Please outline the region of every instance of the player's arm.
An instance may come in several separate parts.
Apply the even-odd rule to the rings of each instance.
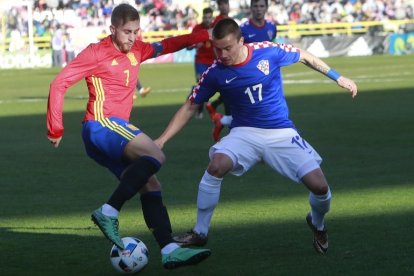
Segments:
[[[148,52],[144,51],[143,61],[149,58],[153,58],[162,55],[175,52],[185,48],[190,47],[195,44],[209,40],[211,37],[211,31],[203,30],[202,30],[188,34],[171,37],[165,39],[159,42],[154,43],[150,44],[153,50]]]
[[[64,133],[63,120],[63,116],[62,114],[63,110],[64,96],[68,88],[80,80],[91,74],[92,70],[98,65],[94,53],[90,46],[82,52],[57,75],[50,85],[47,109],[47,136],[49,141],[56,147],[58,147]]]
[[[317,57],[313,55],[306,50],[300,49],[300,56],[299,60],[306,65],[311,68],[325,75],[331,79],[337,82],[339,86],[348,90],[351,94],[353,98],[357,95],[357,86],[354,81],[345,77],[340,75],[337,71],[330,67],[323,61]]]
[[[178,133],[188,122],[192,117],[197,109],[198,109],[198,105],[191,102],[191,100],[187,100],[184,104],[175,114],[162,134],[154,142],[162,149],[165,143]]]

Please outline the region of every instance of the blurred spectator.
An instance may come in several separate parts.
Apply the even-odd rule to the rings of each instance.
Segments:
[[[54,30],[52,27],[52,66],[55,67],[62,67],[63,62],[62,61],[62,52],[64,44],[63,37],[63,33],[61,28],[58,24]]]
[[[75,47],[73,41],[73,39],[70,33],[71,32],[65,32],[65,34],[63,38],[64,43],[65,61],[64,65],[66,65],[70,63],[75,57]]]
[[[23,41],[20,31],[17,29],[13,29],[10,34],[10,38],[9,51],[11,52],[15,52],[20,50],[23,49],[24,45],[24,39]]]
[[[292,7],[289,13],[289,17],[290,21],[296,22],[297,23],[301,23],[301,10],[300,5],[297,1]]]
[[[196,3],[201,3],[201,0],[192,2],[176,0],[57,0],[53,1],[43,0],[34,0],[33,15],[34,34],[38,37],[50,35],[49,31],[51,27],[58,24],[62,26],[70,26],[74,28],[82,28],[88,26],[110,26],[110,16],[115,5],[125,1],[135,4],[141,15],[141,28],[144,32],[153,31],[192,29],[195,23],[200,20],[199,16],[195,7]],[[294,22],[298,24],[309,23],[350,22],[371,21],[382,21],[408,19],[414,19],[413,10],[414,0],[270,0],[266,19],[278,25],[286,25]],[[4,37],[13,40],[9,49],[15,51],[25,46],[21,42],[28,34],[28,11],[25,5],[17,4],[2,12],[5,20]],[[229,12],[229,16],[234,16],[238,22],[244,22],[248,16],[248,8],[249,0],[230,0],[232,8]],[[204,1],[216,7],[216,0]]]
[[[286,8],[281,2],[281,0],[272,0],[269,4],[267,20],[273,22],[277,25],[284,25],[288,24],[289,20],[289,17],[288,12]]]

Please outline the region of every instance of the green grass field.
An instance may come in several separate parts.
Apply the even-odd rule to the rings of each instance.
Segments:
[[[376,56],[372,57],[334,58],[325,60],[344,75],[354,79],[359,86],[359,96],[354,99],[328,79],[300,64],[284,69],[285,90],[292,118],[303,135],[318,151],[324,159],[323,168],[333,191],[332,208],[326,219],[330,235],[330,250],[324,258],[315,253],[312,246],[312,235],[305,222],[305,216],[309,209],[306,189],[283,178],[263,165],[258,165],[242,177],[228,176],[223,183],[220,203],[213,217],[208,246],[213,252],[210,258],[197,266],[169,271],[162,269],[159,250],[143,221],[139,200],[135,198],[126,203],[120,217],[120,229],[123,236],[135,236],[143,239],[150,251],[150,262],[142,275],[414,275],[414,240],[412,236],[414,225],[414,56]],[[45,115],[49,83],[59,71],[50,70],[14,70],[0,71],[0,269],[1,275],[116,275],[109,261],[110,244],[90,220],[90,213],[107,199],[118,183],[113,176],[86,156],[80,136],[81,125],[87,96],[85,83],[81,82],[68,91],[65,103],[65,135],[59,148],[55,150],[46,139]],[[165,147],[167,162],[158,175],[163,185],[164,201],[168,208],[175,233],[186,231],[194,225],[196,213],[195,205],[198,183],[208,162],[207,149],[212,145],[210,120],[194,120]],[[192,64],[142,65],[141,82],[153,87],[153,92],[136,103],[130,120],[152,137],[158,137],[174,113],[183,102],[194,79]]]

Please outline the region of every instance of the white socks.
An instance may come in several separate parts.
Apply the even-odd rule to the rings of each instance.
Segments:
[[[170,243],[168,244],[161,249],[161,254],[164,255],[170,254],[172,252],[176,249],[180,247],[177,243]]]
[[[105,203],[102,207],[102,214],[104,214],[105,216],[116,217],[116,219],[119,215],[119,211],[115,209],[115,208],[110,205]]]
[[[197,222],[195,227],[193,230],[197,233],[203,234],[207,236],[211,220],[214,210],[217,205],[219,201],[220,192],[221,184],[223,178],[218,178],[210,175],[206,170],[200,182],[197,200]]]
[[[309,195],[309,202],[311,206],[312,223],[317,229],[318,230],[323,230],[324,228],[324,218],[325,214],[329,211],[330,207],[331,197],[331,193],[329,189],[328,192],[324,195],[316,195],[311,192]]]
[[[230,125],[232,121],[232,116],[230,115],[224,115],[220,120],[221,124],[225,126],[230,126]]]

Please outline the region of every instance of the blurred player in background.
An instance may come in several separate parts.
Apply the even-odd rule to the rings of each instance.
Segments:
[[[136,89],[139,95],[143,98],[150,93],[152,89],[150,88],[152,87],[143,87],[140,80],[138,78],[137,82]],[[135,93],[133,98],[136,99],[137,97],[136,95],[137,93]]]
[[[244,43],[258,42],[263,41],[273,41],[276,37],[277,32],[275,24],[264,19],[268,10],[268,0],[251,0],[250,8],[251,14],[249,20],[241,24],[240,27],[242,34],[244,38]]]
[[[198,82],[203,72],[207,70],[207,69],[213,62],[215,58],[214,52],[212,47],[212,43],[209,39],[208,41],[202,42],[188,48],[191,49],[196,48],[195,61],[195,70],[196,82]],[[201,30],[206,30],[210,29],[213,21],[213,10],[208,7],[203,9],[202,18],[202,23],[198,24],[193,28],[193,32],[197,32]],[[204,105],[200,105],[196,113],[195,117],[200,119],[203,117],[203,113]]]
[[[47,134],[49,141],[57,148],[62,140],[64,129],[62,116],[64,96],[68,88],[80,80],[85,78],[89,93],[89,98],[83,124],[82,136],[87,154],[99,164],[109,169],[119,180],[119,184],[107,202],[93,212],[91,217],[106,237],[118,247],[124,249],[118,230],[118,215],[125,202],[140,193],[143,215],[147,226],[154,236],[161,249],[163,267],[170,269],[184,265],[195,264],[210,256],[210,250],[206,249],[197,250],[182,248],[173,240],[171,225],[167,210],[162,201],[161,185],[155,175],[165,160],[164,154],[154,142],[138,128],[129,122],[141,62],[160,55],[174,52],[189,46],[210,39],[207,31],[169,38],[153,44],[145,43],[136,39],[140,28],[140,19],[138,11],[128,4],[120,4],[113,11],[111,18],[110,35],[95,44],[91,44],[66,66],[50,84],[47,114]]]
[[[301,62],[312,69],[325,75],[350,92],[353,98],[357,93],[357,86],[353,81],[341,75],[317,57],[304,50],[298,49],[291,45],[277,44],[270,42],[244,43],[240,28],[233,19],[223,19],[213,28],[213,43],[218,59],[206,72],[188,100],[176,113],[163,133],[155,142],[160,148],[185,126],[199,105],[210,99],[219,90],[224,100],[231,107],[233,118],[230,133],[209,149],[210,162],[199,184],[197,203],[197,219],[195,227],[190,231],[174,239],[188,246],[192,245],[199,246],[206,244],[212,216],[219,199],[223,177],[229,172],[234,175],[241,176],[257,163],[263,162],[280,174],[296,182],[301,183],[310,191],[309,195],[310,211],[306,216],[306,220],[314,235],[313,245],[318,253],[325,254],[328,249],[328,236],[324,218],[330,208],[331,196],[330,188],[320,167],[322,159],[313,147],[299,134],[289,116],[289,112],[283,89],[281,74],[281,67]],[[260,189],[260,183],[256,184],[255,189]]]
[[[213,140],[216,141],[219,139],[220,133],[223,128],[222,121],[224,125],[229,125],[231,121],[231,112],[229,107],[225,103],[224,104],[220,94],[219,97],[213,101],[206,104],[206,108],[208,112],[210,117],[215,125],[212,132]],[[217,0],[216,2],[219,10],[219,14],[214,20],[212,26],[213,28],[221,19],[229,18],[229,14],[230,10],[229,0]],[[224,115],[216,112],[217,109],[222,103],[224,107]]]

